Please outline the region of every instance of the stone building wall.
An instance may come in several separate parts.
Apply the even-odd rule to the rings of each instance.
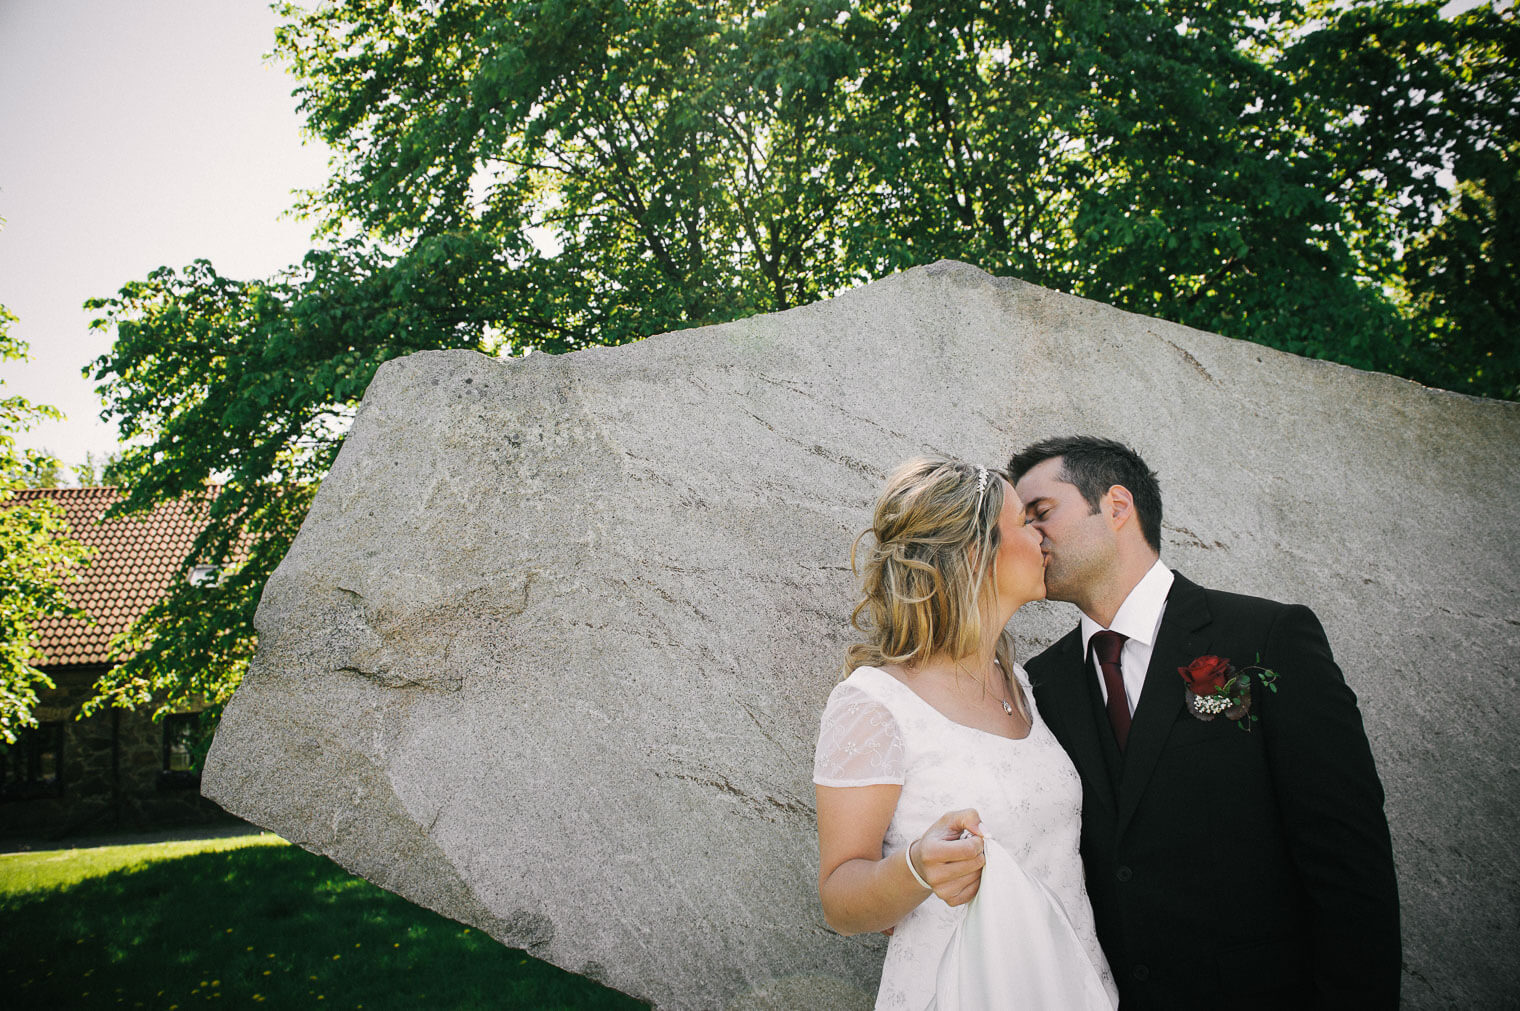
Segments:
[[[49,671],[58,687],[43,691],[36,714],[40,725],[62,724],[62,747],[49,765],[57,781],[44,788],[19,791],[14,786],[0,797],[0,836],[32,836],[51,840],[87,833],[202,823],[227,816],[219,807],[199,794],[199,776],[164,775],[164,723],[154,721],[147,711],[108,710],[82,720],[76,718],[103,668],[91,666]],[[29,745],[25,736],[17,747],[23,750]]]

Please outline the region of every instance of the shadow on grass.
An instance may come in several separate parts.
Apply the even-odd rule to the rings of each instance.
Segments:
[[[102,875],[65,888],[0,897],[0,936],[4,936],[4,1005],[9,1008],[131,1007],[165,1009],[212,1003],[237,1006],[368,1008],[468,1008],[637,1009],[647,1005],[502,945],[481,932],[429,912],[346,872],[329,860],[291,846],[258,846],[186,856]]]

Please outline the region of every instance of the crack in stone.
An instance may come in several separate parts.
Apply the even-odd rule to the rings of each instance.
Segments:
[[[851,412],[838,403],[820,396],[809,388],[793,384],[762,374],[756,374],[756,378],[820,404],[836,413],[874,429],[882,430],[898,440],[907,440],[908,436],[893,429],[886,428],[877,421]],[[776,430],[762,419],[750,412],[746,412],[773,431]]]
[[[1211,382],[1217,382],[1214,378],[1202,364],[1187,350],[1169,339],[1162,338],[1168,345],[1181,354],[1185,361],[1195,369],[1198,373]]]
[[[409,689],[428,690],[440,687],[453,691],[459,690],[459,685],[427,685],[413,679],[392,675],[385,671],[370,671],[354,666],[336,667],[336,673],[369,680],[384,688],[392,690]]]
[[[1215,548],[1227,550],[1228,546],[1220,541],[1206,542],[1191,530],[1187,528],[1164,524],[1164,528],[1185,539],[1192,545],[1206,550]]]
[[[669,773],[656,772],[659,777],[669,776],[713,788],[738,800],[766,820],[774,822],[779,820],[771,809],[787,814],[815,817],[814,807],[793,798],[778,798],[769,794],[757,796],[735,786],[722,774],[704,776],[678,771]]]

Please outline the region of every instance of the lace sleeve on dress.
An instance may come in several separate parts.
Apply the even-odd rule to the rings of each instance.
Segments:
[[[896,722],[887,708],[853,685],[841,684],[832,693],[822,718],[820,734],[815,754],[813,781],[819,785],[833,787],[852,787],[886,784],[900,785],[904,782],[905,752]]]

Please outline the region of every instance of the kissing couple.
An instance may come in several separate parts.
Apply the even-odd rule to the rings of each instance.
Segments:
[[[946,459],[916,458],[893,472],[850,556],[862,583],[852,620],[860,634],[823,714],[814,767],[820,856],[819,891],[826,920],[839,933],[891,932],[875,1007],[896,1009],[1101,1008],[1146,1011],[1398,1007],[1401,959],[1397,889],[1383,794],[1357,705],[1315,615],[1306,607],[1200,587],[1160,561],[1162,506],[1158,479],[1135,451],[1113,440],[1081,436],[1042,440],[1014,454],[1003,472]],[[1078,606],[1078,626],[1023,667],[1014,661],[1007,623],[1023,603],[1046,597]]]

